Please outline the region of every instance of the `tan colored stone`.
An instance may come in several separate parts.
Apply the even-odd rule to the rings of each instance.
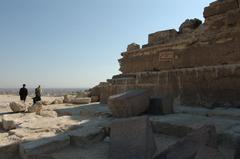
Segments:
[[[11,102],[10,105],[11,110],[14,112],[25,112],[27,110],[28,106],[26,103],[22,102]]]
[[[64,100],[62,99],[56,99],[51,103],[54,104],[63,104],[64,102]]]
[[[72,101],[73,104],[87,104],[91,103],[91,98],[87,97],[83,97],[85,98],[74,98]]]
[[[37,102],[37,103],[28,108],[28,112],[33,113],[35,112],[36,114],[40,114],[40,112],[42,109],[42,103],[41,102]]]
[[[47,117],[53,117],[54,118],[58,116],[57,112],[56,111],[48,110],[41,110],[39,114],[40,116]]]

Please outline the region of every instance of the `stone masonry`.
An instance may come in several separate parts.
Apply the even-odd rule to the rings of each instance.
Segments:
[[[170,95],[175,99],[179,99],[180,103],[185,105],[210,107],[219,106],[240,107],[240,17],[240,13],[239,0],[219,0],[212,3],[204,9],[204,14],[205,20],[203,23],[197,19],[188,19],[181,25],[179,31],[173,29],[157,32],[149,35],[148,44],[144,45],[140,48],[139,45],[134,43],[128,46],[127,51],[122,53],[122,57],[119,61],[122,74],[114,76],[103,85],[100,86],[100,97],[102,103],[106,103],[109,96],[127,91],[131,89],[142,89],[149,90],[152,96],[159,96]]]

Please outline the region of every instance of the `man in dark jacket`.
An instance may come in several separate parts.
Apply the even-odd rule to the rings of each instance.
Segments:
[[[24,83],[23,86],[20,90],[19,93],[20,97],[20,101],[21,100],[25,102],[26,100],[27,95],[28,97],[28,90],[25,88],[26,86]]]

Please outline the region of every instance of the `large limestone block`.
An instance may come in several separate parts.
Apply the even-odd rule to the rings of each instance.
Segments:
[[[4,115],[2,118],[2,123],[3,129],[8,131],[9,130],[15,129],[17,126],[17,124],[15,120],[11,118],[8,117],[8,115]]]
[[[51,103],[54,104],[63,104],[64,103],[64,99],[56,99]]]
[[[64,98],[63,102],[66,103],[72,103],[73,99],[76,97],[72,95],[65,95]]]
[[[156,146],[152,130],[151,125],[147,116],[143,116],[141,117],[134,117],[126,119],[118,119],[112,122],[111,127],[111,135],[110,150],[110,159],[151,159],[153,156],[155,152],[156,148]]]
[[[202,155],[203,150],[204,151],[212,154],[213,152],[212,150],[211,153],[209,149],[214,150],[214,154],[216,152],[218,152],[217,147],[217,141],[216,130],[214,126],[206,125],[208,126],[204,126],[190,134],[181,140],[176,143],[176,144],[169,147],[166,151],[162,152],[153,159],[195,159],[196,155],[198,154],[199,156]],[[205,149],[202,149],[202,147],[205,147]]]
[[[41,139],[24,143],[21,143],[19,147],[20,155],[23,159],[33,159],[42,154],[49,153],[59,150],[69,145],[70,143],[70,139],[68,135],[58,135],[58,136],[46,138]]]
[[[10,105],[11,110],[14,112],[25,112],[27,110],[28,106],[28,105],[23,102],[11,102]]]
[[[21,122],[21,118],[25,115],[21,113],[16,113],[18,114],[9,114],[3,115],[2,119],[2,123],[3,129],[8,131],[13,129],[17,128],[17,127]]]
[[[72,100],[72,103],[75,104],[87,104],[91,103],[91,98],[87,97],[83,97],[85,98],[76,98]]]
[[[108,105],[114,117],[130,117],[139,115],[143,113],[148,109],[149,105],[149,98],[147,93],[143,90],[132,90],[121,94],[110,96],[108,100]]]

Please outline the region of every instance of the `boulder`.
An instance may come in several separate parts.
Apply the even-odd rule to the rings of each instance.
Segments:
[[[65,95],[64,98],[63,102],[66,103],[72,103],[73,99],[75,99],[75,96],[71,95]]]
[[[206,125],[197,130],[192,133],[191,133],[175,144],[171,146],[166,150],[157,155],[154,159],[194,159],[199,156],[201,156],[203,151],[211,153],[210,156],[213,153],[217,153],[218,156],[217,144],[217,140],[216,131],[215,127],[210,125]],[[205,156],[207,155],[209,154],[205,154]],[[213,158],[216,159],[218,158]]]
[[[26,103],[22,102],[11,102],[10,105],[10,107],[12,111],[17,113],[20,112],[25,112],[27,110],[28,106]]]
[[[186,33],[191,32],[197,28],[202,24],[202,21],[198,19],[194,18],[196,19],[190,19],[184,20],[186,21],[182,23],[179,29],[179,32],[182,33]]]
[[[56,99],[51,103],[54,104],[63,104],[64,103],[64,99]]]
[[[152,130],[151,125],[147,116],[143,116],[141,117],[135,117],[124,119],[116,119],[116,120],[112,122],[111,126],[110,143],[110,159],[152,159],[153,156],[156,150],[156,146],[153,133]]]
[[[53,117],[53,118],[58,116],[57,112],[52,110],[42,110],[44,111],[40,111],[39,115],[45,117]]]
[[[87,97],[83,98],[76,98],[72,100],[72,103],[75,104],[87,104],[91,103],[91,98]]]
[[[50,105],[52,103],[48,101],[42,101],[42,104],[46,106],[46,105]]]
[[[139,115],[143,113],[148,110],[149,104],[149,98],[147,94],[144,90],[132,90],[116,95],[110,96],[108,100],[108,105],[114,117],[131,117]]]
[[[36,103],[28,108],[28,112],[33,113],[35,112],[36,114],[40,114],[40,112],[42,109],[42,103],[40,102],[36,102]]]
[[[16,128],[17,127],[17,123],[16,122],[11,116],[7,115],[3,115],[2,120],[2,125],[4,130],[8,131]]]

